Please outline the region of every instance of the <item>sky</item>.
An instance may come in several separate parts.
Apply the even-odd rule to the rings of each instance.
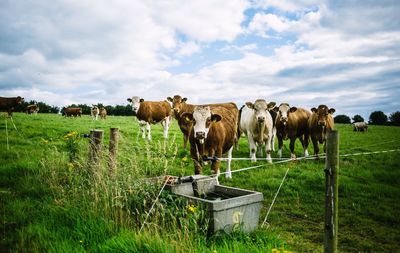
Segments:
[[[381,110],[388,115],[400,109],[400,1],[342,0],[331,1],[317,0],[118,0],[111,1],[102,0],[1,0],[0,5],[0,96],[23,96],[26,101],[35,100],[58,106],[63,106],[74,103],[96,104],[101,103],[108,105],[127,104],[127,97],[139,96],[146,100],[158,101],[177,94],[188,98],[188,103],[198,104],[234,101],[239,107],[246,102],[262,98],[266,100],[309,109],[323,104],[336,109],[335,114],[345,114],[351,117],[358,113],[367,120],[372,111]]]

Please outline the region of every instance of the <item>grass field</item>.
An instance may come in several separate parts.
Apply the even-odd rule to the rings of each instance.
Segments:
[[[250,234],[245,234],[238,231],[230,235],[220,234],[210,237],[205,237],[204,226],[200,224],[204,219],[200,210],[190,210],[181,202],[164,192],[161,197],[142,232],[139,230],[150,207],[161,186],[147,183],[146,178],[162,175],[192,175],[194,170],[188,152],[182,149],[182,136],[175,121],[171,126],[168,142],[163,142],[161,125],[152,126],[153,141],[149,143],[138,136],[138,126],[133,117],[109,117],[104,121],[92,121],[89,116],[68,119],[52,114],[26,115],[15,112],[14,119],[18,132],[9,119],[7,124],[9,147],[7,151],[6,119],[0,117],[0,165],[1,252],[263,252],[270,252],[274,249],[283,249],[294,252],[323,252],[324,178],[324,161],[301,161],[265,166],[261,168],[233,174],[232,181],[220,176],[221,184],[259,191],[265,195],[260,219],[261,223],[286,170],[290,170],[268,219],[269,226],[261,228]],[[340,158],[339,197],[339,252],[399,252],[400,228],[400,152],[344,157]],[[340,135],[340,154],[347,154],[400,148],[400,127],[370,126],[367,133],[353,132],[351,125],[337,125]],[[87,167],[88,139],[79,137],[93,129],[103,129],[105,133],[104,146],[107,151],[110,127],[119,127],[121,135],[119,147],[118,170],[111,177],[108,172],[106,155],[101,168],[95,171]],[[233,157],[248,157],[247,139],[241,138],[239,151],[235,150]],[[245,161],[233,161],[232,170],[266,163],[261,161],[255,164]],[[285,142],[283,157],[289,157],[288,143]],[[299,156],[302,152],[297,142],[296,151]],[[211,174],[209,166],[202,173]],[[223,172],[226,165],[222,162]]]

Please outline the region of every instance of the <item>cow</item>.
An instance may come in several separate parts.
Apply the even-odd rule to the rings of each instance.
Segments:
[[[302,109],[304,108],[291,107],[286,103],[282,103],[276,108],[277,114],[275,122],[276,128],[276,135],[278,139],[278,156],[282,157],[283,140],[290,139],[290,145],[291,159],[296,159],[296,156],[294,152],[295,142],[298,137],[301,142],[304,152],[304,156],[308,156],[308,152],[307,150],[309,142],[308,125],[308,120],[311,114],[308,110]]]
[[[99,115],[99,110],[98,106],[94,105],[92,105],[91,112],[91,116],[93,120],[97,120]]]
[[[168,135],[169,126],[171,118],[171,108],[170,104],[166,101],[145,101],[137,96],[133,96],[132,98],[128,98],[127,101],[131,103],[133,113],[137,118],[139,122],[139,126],[142,133],[142,137],[145,138],[147,130],[147,136],[148,140],[151,140],[151,124],[155,124],[161,122],[164,130],[164,138],[167,139]]]
[[[228,153],[228,161],[226,175],[227,178],[231,178],[230,164],[231,164],[233,145],[234,147],[237,131],[238,109],[234,110],[233,109],[229,110],[223,107],[214,106],[211,110],[211,106],[195,106],[192,112],[187,112],[183,113],[182,118],[188,121],[191,121],[193,125],[189,133],[190,151],[191,157],[194,163],[195,174],[200,174],[202,170],[203,161],[205,157],[215,157],[220,158],[223,154]],[[211,167],[217,178],[220,173],[220,159],[212,159]]]
[[[272,163],[271,154],[271,144],[273,145],[272,141],[274,124],[269,109],[273,108],[276,103],[274,102],[267,103],[264,99],[257,99],[254,103],[250,102],[246,102],[246,105],[241,108],[240,113],[240,121],[239,123],[241,132],[244,132],[248,139],[249,144],[251,161],[256,163],[256,151],[258,146],[260,152],[260,156],[262,156],[262,147],[265,146],[266,154],[266,158],[268,162]]]
[[[66,108],[64,107],[61,112],[62,112],[62,115],[66,117],[70,117],[72,116],[77,117],[77,116],[81,117],[82,113],[82,108],[76,107],[72,107]]]
[[[365,133],[368,129],[368,125],[367,122],[355,122],[354,124],[353,122],[354,130],[355,131],[360,132],[364,132],[365,130]]]
[[[0,111],[4,111],[7,112],[9,117],[12,117],[12,113],[15,109],[16,106],[20,105],[24,102],[24,98],[23,98],[19,96],[17,97],[0,97]]]
[[[319,105],[318,108],[311,108],[312,114],[309,119],[308,123],[309,133],[310,134],[314,149],[314,155],[317,160],[319,157],[319,146],[318,141],[320,144],[324,144],[324,152],[326,149],[326,133],[334,129],[334,121],[332,115],[335,111],[334,107],[329,109],[326,105]]]
[[[101,119],[106,119],[107,114],[107,110],[103,107],[99,108],[99,114]]]
[[[180,129],[183,134],[184,141],[183,142],[183,147],[186,149],[187,144],[189,137],[190,132],[193,125],[192,121],[186,120],[182,115],[187,112],[192,113],[196,105],[186,103],[187,99],[186,97],[182,98],[180,95],[176,95],[172,98],[168,96],[167,100],[172,103],[172,107],[175,119],[177,120]],[[203,106],[208,106],[212,109],[215,107],[223,107],[229,110],[237,111],[237,107],[235,103],[230,102],[226,103],[212,104],[207,104]],[[237,145],[240,135],[235,138],[235,145]]]
[[[33,105],[28,105],[26,108],[26,114],[37,114],[39,110],[39,106],[36,104],[31,104]]]

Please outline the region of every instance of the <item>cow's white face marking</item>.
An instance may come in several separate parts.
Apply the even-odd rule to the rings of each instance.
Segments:
[[[265,122],[266,118],[267,120],[268,114],[267,116],[268,105],[265,100],[259,100],[254,103],[255,116],[258,122],[261,123]]]
[[[290,106],[287,104],[281,104],[279,107],[279,114],[280,120],[285,126],[288,120],[288,113],[289,115]]]
[[[141,99],[137,96],[133,96],[131,99],[130,103],[131,103],[133,113],[135,114],[133,115],[136,115],[140,107],[140,101]]]
[[[194,124],[193,125],[194,133],[194,137],[199,140],[201,144],[205,142],[203,141],[207,138],[207,134],[208,134],[211,121],[211,111],[209,106],[205,106],[205,107],[201,106],[197,106],[194,110],[193,115]]]

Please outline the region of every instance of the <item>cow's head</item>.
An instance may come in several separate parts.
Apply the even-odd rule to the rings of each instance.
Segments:
[[[222,118],[222,116],[218,114],[213,114],[209,106],[196,106],[194,109],[193,113],[186,112],[182,116],[185,120],[190,121],[193,123],[194,136],[200,143],[204,143],[204,141],[207,137],[211,124],[220,121]]]
[[[317,115],[317,122],[318,126],[320,126],[325,127],[326,125],[327,118],[329,114],[333,114],[335,111],[335,109],[333,108],[327,109],[329,108],[325,105],[319,105],[318,108],[312,108],[311,111]]]
[[[23,98],[19,96],[16,98],[16,100],[17,104],[21,104],[24,103],[24,98]]]
[[[92,110],[97,110],[98,108],[98,106],[93,104],[92,105]]]
[[[179,114],[179,113],[182,109],[183,104],[187,101],[187,97],[183,98],[179,95],[175,95],[173,98],[169,97],[168,96],[167,100],[172,103],[172,108],[175,114]]]
[[[139,109],[140,105],[140,103],[144,101],[145,100],[137,96],[133,96],[132,98],[128,98],[127,101],[131,103],[132,110],[134,115],[136,116],[137,113]]]
[[[295,112],[297,109],[297,107],[290,107],[289,104],[285,103],[282,103],[278,108],[278,115],[279,121],[286,125],[287,122],[289,117],[289,114]]]
[[[257,99],[254,104],[250,102],[246,102],[246,106],[254,110],[255,110],[255,116],[258,122],[260,123],[264,123],[268,115],[268,110],[272,109],[275,105],[277,103],[273,102],[268,103],[263,99]]]

